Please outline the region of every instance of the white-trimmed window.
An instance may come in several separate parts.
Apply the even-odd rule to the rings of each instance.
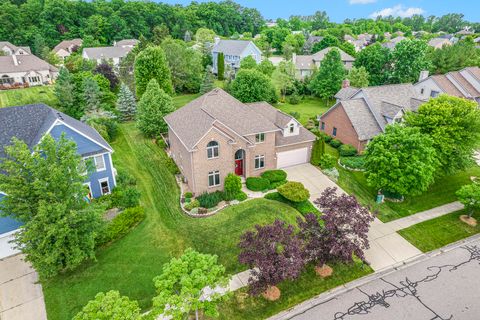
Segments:
[[[261,143],[265,141],[265,133],[260,133],[255,135],[255,139],[256,143]]]
[[[289,131],[290,133],[294,133],[295,128],[295,124],[293,123],[292,122],[289,126]]]
[[[93,157],[95,166],[96,167],[96,171],[102,171],[106,170],[105,163],[103,155],[98,155]]]
[[[219,146],[218,142],[214,141],[210,141],[207,145],[207,157],[208,159],[217,158],[219,155]]]
[[[255,169],[261,169],[265,167],[265,156],[263,155],[256,155],[255,158]]]
[[[219,186],[220,184],[220,174],[218,170],[216,171],[212,171],[208,173],[208,186],[211,187]]]
[[[92,199],[93,198],[93,194],[91,188],[90,182],[86,182],[88,183],[84,183],[85,188],[88,190],[88,194],[87,195],[88,199]]]
[[[98,180],[100,187],[101,193],[102,195],[109,194],[110,194],[111,190],[110,189],[109,182],[108,178],[103,178]]]

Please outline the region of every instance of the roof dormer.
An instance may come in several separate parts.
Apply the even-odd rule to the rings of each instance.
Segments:
[[[283,129],[283,136],[285,137],[298,135],[300,131],[300,125],[298,122],[298,121],[293,118],[286,124],[286,125]]]

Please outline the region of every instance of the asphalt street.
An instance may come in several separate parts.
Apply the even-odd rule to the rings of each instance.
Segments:
[[[284,318],[296,320],[394,320],[480,320],[480,238],[451,250],[429,258],[405,268],[387,274],[351,290],[323,301],[306,310],[290,311],[290,315]]]

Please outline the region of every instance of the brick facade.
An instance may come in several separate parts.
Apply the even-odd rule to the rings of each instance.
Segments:
[[[343,107],[340,102],[336,107],[331,110],[325,115],[320,118],[320,122],[319,126],[320,130],[326,133],[330,136],[339,140],[345,144],[349,144],[353,146],[360,152],[361,152],[365,149],[366,141],[359,141],[358,136]],[[334,128],[336,128],[336,135],[334,135]],[[324,127],[322,129],[322,123]]]

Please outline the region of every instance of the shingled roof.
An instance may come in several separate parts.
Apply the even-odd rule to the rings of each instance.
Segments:
[[[56,67],[41,59],[33,55],[9,55],[5,56],[0,56],[0,73],[28,72],[31,71],[42,71],[47,70],[57,72],[58,70]],[[17,62],[15,64],[15,58]]]
[[[480,97],[480,90],[477,88],[480,88],[480,67],[467,67],[461,70],[449,72],[443,75],[433,75],[426,78],[419,82],[420,83],[428,79],[432,79],[444,93],[454,96],[463,98],[472,99],[476,99]]]
[[[295,64],[297,70],[309,70],[314,69],[316,62],[321,62],[324,58],[326,54],[335,47],[328,47],[314,54],[310,55],[295,55],[293,59],[293,63]],[[339,51],[341,58],[342,62],[354,62],[355,58],[338,48],[334,48]]]
[[[219,40],[213,47],[212,52],[221,52],[225,54],[225,55],[229,55],[240,56],[248,46],[251,42],[253,45],[253,41],[239,40]]]
[[[0,108],[0,158],[4,156],[4,147],[10,144],[13,137],[24,141],[31,150],[48,131],[57,120],[63,123],[86,136],[107,150],[113,150],[110,146],[95,129],[71,117],[44,104],[31,104],[21,106]]]
[[[218,122],[242,137],[248,140],[247,136],[259,133],[279,131],[287,125],[293,117],[283,113],[265,102],[249,104],[244,104],[230,95],[222,89],[216,88],[189,103],[183,107],[166,116],[165,120],[171,129],[183,143],[187,149],[192,150],[205,134]],[[315,139],[309,132],[301,135],[301,139]],[[287,139],[286,143],[290,142],[295,143]]]
[[[83,52],[87,55],[89,59],[105,59],[122,58],[126,56],[133,48],[128,46],[124,47],[120,46],[114,46],[110,47],[103,47],[85,48],[84,47]]]

